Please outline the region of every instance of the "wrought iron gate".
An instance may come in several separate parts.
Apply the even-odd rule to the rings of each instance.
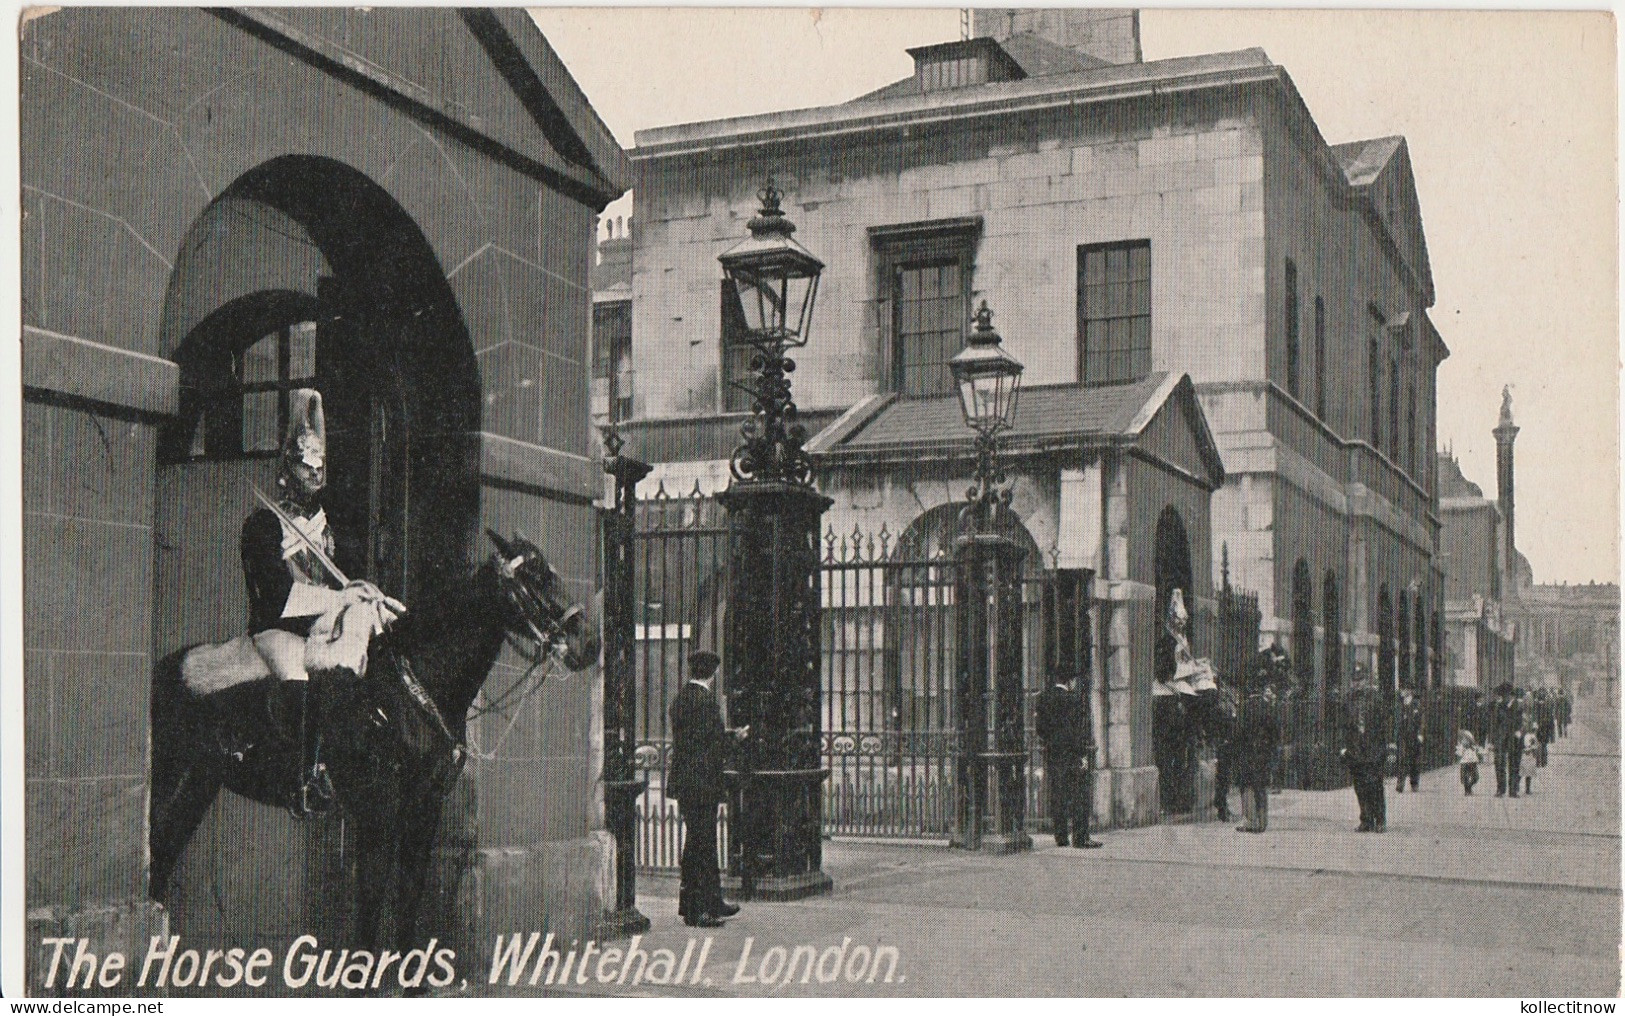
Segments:
[[[832,835],[947,839],[954,823],[954,776],[960,748],[955,693],[957,658],[954,601],[958,564],[944,553],[931,558],[914,554],[907,545],[895,546],[884,526],[876,535],[826,533],[823,569],[824,755],[831,775],[825,790],[825,832]],[[1047,567],[1031,554],[1022,581],[1023,713],[1029,759],[1026,815],[1029,832],[1047,826],[1048,814],[1041,748],[1034,734],[1034,701],[1054,674],[1072,669],[1091,674],[1088,573]]]
[[[722,654],[722,626],[728,552],[727,529],[721,505],[696,489],[686,495],[671,495],[661,484],[652,495],[635,502],[635,533],[631,567],[635,677],[636,769],[646,785],[635,804],[637,820],[636,855],[640,867],[669,868],[677,867],[681,848],[681,827],[676,800],[667,798],[664,790],[671,749],[669,710],[685,678],[686,658],[699,649]],[[725,804],[719,826],[719,861],[725,863],[728,846],[728,810]]]
[[[958,739],[954,701],[955,667],[954,591],[957,565],[950,556],[913,553],[883,530],[874,534],[825,535],[822,567],[823,757],[831,775],[824,792],[824,830],[827,835],[946,839],[951,834]],[[727,527],[721,506],[698,491],[674,496],[661,487],[637,503],[632,567],[636,693],[637,768],[646,785],[636,803],[638,864],[665,869],[678,864],[681,841],[677,806],[664,795],[665,769],[670,756],[669,707],[679,688],[687,655],[702,648],[721,654],[727,575]],[[1031,832],[1048,824],[1041,750],[1033,734],[1033,701],[1053,674],[1070,669],[1092,674],[1089,574],[1049,567],[1031,552],[1023,583],[1024,715],[1029,755],[1027,826]],[[726,857],[727,807],[718,834]]]

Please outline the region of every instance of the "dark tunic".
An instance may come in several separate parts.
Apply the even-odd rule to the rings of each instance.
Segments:
[[[673,742],[670,770],[665,794],[685,806],[714,804],[723,800],[726,794],[723,774],[731,737],[724,725],[719,703],[713,691],[693,681],[686,681],[669,710]]]
[[[1062,687],[1053,685],[1040,694],[1036,704],[1035,726],[1037,735],[1043,743],[1048,766],[1052,770],[1064,767],[1075,768],[1086,759],[1091,747],[1088,743],[1089,733],[1083,702],[1081,696]]]
[[[1240,714],[1234,739],[1233,771],[1235,782],[1243,788],[1256,788],[1267,787],[1270,781],[1276,751],[1280,741],[1280,726],[1274,705],[1266,701],[1259,695],[1247,700]]]
[[[283,529],[280,520],[268,508],[261,508],[247,517],[241,530],[241,557],[249,604],[249,635],[272,629],[280,629],[306,638],[316,618],[311,616],[285,618],[281,616],[295,581],[336,589],[341,587],[308,549],[302,549],[285,559],[283,551]],[[323,549],[331,559],[335,550],[330,527],[323,530]]]
[[[1389,749],[1387,711],[1379,695],[1369,691],[1354,694],[1349,701],[1344,718],[1344,746],[1348,754],[1346,758],[1350,766],[1380,772],[1384,767]]]

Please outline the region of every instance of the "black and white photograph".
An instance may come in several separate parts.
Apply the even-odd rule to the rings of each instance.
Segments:
[[[15,7],[16,75],[6,247],[5,492],[0,498],[0,994],[53,1000],[58,1012],[188,1013],[199,999],[506,999],[1427,998],[1479,1013],[1609,1013],[1621,993],[1618,35],[1613,11],[1107,8],[247,7]]]

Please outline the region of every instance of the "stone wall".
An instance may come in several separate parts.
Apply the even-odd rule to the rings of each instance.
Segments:
[[[557,156],[500,149],[540,141],[533,122],[514,141],[512,112],[519,107],[455,12],[287,11],[312,48],[368,54],[376,76],[366,85],[264,40],[267,26],[203,12],[76,8],[30,20],[22,38],[24,413],[25,698],[27,722],[27,901],[32,936],[89,929],[100,948],[142,946],[166,917],[145,903],[148,681],[154,653],[242,623],[235,528],[250,506],[240,462],[204,484],[221,498],[215,524],[168,533],[165,541],[210,541],[218,573],[155,579],[154,561],[179,544],[154,540],[155,517],[194,500],[161,478],[154,433],[178,405],[174,354],[193,324],[234,293],[283,288],[313,296],[314,279],[365,245],[368,230],[321,209],[332,194],[294,192],[299,225],[326,216],[328,233],[275,250],[254,239],[214,257],[190,248],[215,236],[192,233],[211,207],[224,218],[232,186],[285,155],[337,166],[401,222],[435,270],[451,311],[435,332],[403,326],[398,342],[444,342],[444,384],[474,389],[470,423],[413,441],[414,464],[426,490],[461,470],[479,499],[462,545],[469,565],[486,553],[475,526],[524,531],[541,545],[577,600],[591,601],[599,585],[593,498],[602,488],[587,412],[589,283],[594,207],[539,179]],[[592,667],[471,726],[472,760],[447,817],[439,892],[462,927],[440,937],[465,943],[468,970],[496,932],[540,928],[585,937],[602,912],[608,844],[602,834],[600,687]],[[282,812],[236,801],[218,803],[184,863],[193,925],[205,936],[287,935],[331,864],[332,830],[296,829]],[[485,138],[426,116],[422,105],[461,98],[487,116]],[[430,85],[401,100],[380,99],[408,71]],[[504,656],[489,686],[501,690],[521,673],[520,660]],[[426,53],[454,53],[445,64],[478,81],[412,63]],[[397,292],[379,314],[409,313],[420,293]],[[228,906],[211,917],[198,908],[223,884]],[[406,267],[372,264],[375,278],[405,277]],[[200,260],[210,266],[207,280],[189,273]]]
[[[1028,386],[1077,380],[1077,247],[1086,244],[1149,238],[1152,247],[1153,369],[1190,372],[1198,381],[1253,377],[1263,371],[1264,235],[1262,141],[1247,104],[1235,94],[1222,99],[1180,99],[1172,111],[1139,103],[1110,104],[1086,115],[1035,114],[1017,129],[994,121],[939,128],[926,138],[879,136],[860,145],[805,141],[763,157],[758,151],[639,164],[639,226],[634,274],[634,355],[640,366],[634,416],[659,418],[714,412],[718,396],[721,253],[744,237],[762,179],[774,175],[800,241],[825,262],[812,341],[797,357],[796,398],[803,408],[843,407],[880,388],[880,328],[871,227],[976,215],[983,223],[972,287],[993,306],[1006,349],[1025,364]]]

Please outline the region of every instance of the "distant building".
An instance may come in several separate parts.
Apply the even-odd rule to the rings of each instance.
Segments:
[[[1190,376],[1200,410],[1179,410],[1184,442],[1209,432],[1222,460],[1223,485],[1212,493],[1211,540],[1189,540],[1201,654],[1225,548],[1234,585],[1258,592],[1265,629],[1290,649],[1303,687],[1338,687],[1362,660],[1392,689],[1437,681],[1443,602],[1434,460],[1436,368],[1449,352],[1426,314],[1435,296],[1408,150],[1402,137],[1327,144],[1287,74],[1259,49],[1142,63],[1135,10],[976,11],[974,39],[913,48],[914,75],[845,104],[641,131],[633,154],[638,209],[633,241],[629,449],[657,465],[648,483],[711,494],[728,484],[727,461],[750,398],[734,385],[750,370],[715,257],[744,236],[763,180],[775,178],[803,243],[827,263],[812,338],[793,378],[835,530],[921,518],[958,497],[972,468],[958,414],[918,408],[952,404],[947,360],[963,346],[973,299],[991,303],[1008,351],[1027,365],[1023,417],[1033,454],[1011,455],[1018,509],[1040,551],[1097,571],[1098,604],[1116,606],[1117,630],[1098,624],[1098,685],[1131,692],[1106,710],[1108,763],[1143,795],[1152,757],[1152,655],[1111,649],[1153,640],[1168,593],[1099,557],[1086,533],[1116,510],[1156,518],[1168,505],[1154,497],[1113,506],[1106,486],[1085,478],[1095,437],[1080,422],[1125,391]],[[1176,511],[1187,533],[1209,529],[1195,502]]]
[[[1438,455],[1441,532],[1441,561],[1445,576],[1445,627],[1443,672],[1445,684],[1489,690],[1501,683],[1514,681],[1514,645],[1516,636],[1514,583],[1510,581],[1505,559],[1507,530],[1499,499],[1486,498],[1479,486],[1466,479],[1453,455],[1445,451]]]
[[[1620,588],[1616,583],[1577,585],[1532,585],[1521,594],[1520,604],[1517,663],[1521,683],[1534,687],[1561,687],[1578,696],[1603,695],[1609,705],[1617,704],[1620,669]]]

